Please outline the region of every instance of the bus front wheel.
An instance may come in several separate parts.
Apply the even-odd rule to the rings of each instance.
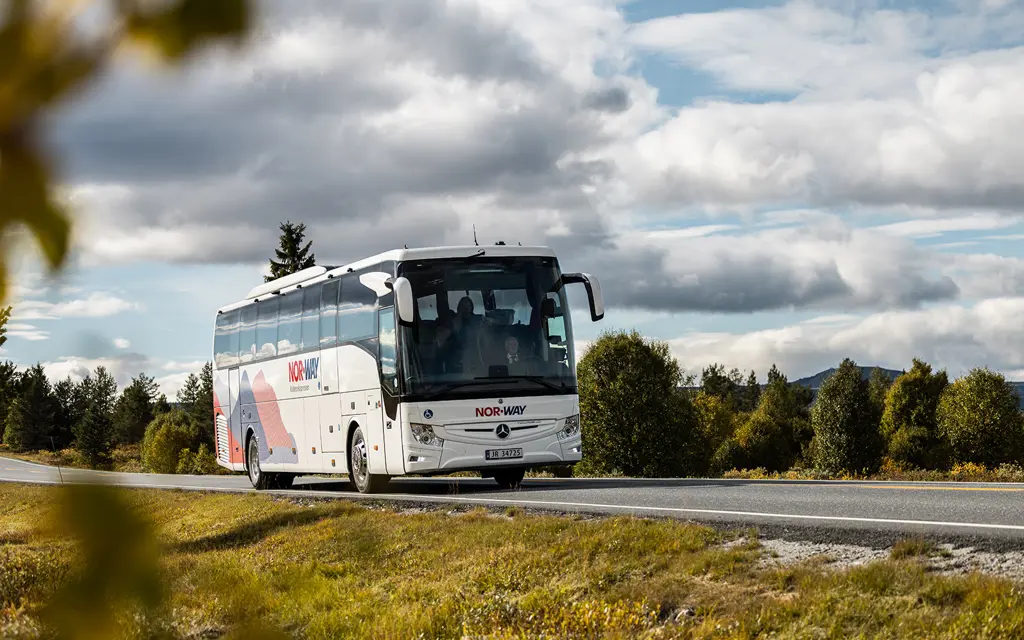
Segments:
[[[368,469],[368,456],[366,440],[361,426],[357,426],[352,434],[349,447],[350,471],[350,478],[359,492],[366,494],[379,492],[390,480],[389,476],[370,473]]]
[[[513,489],[519,487],[525,475],[525,469],[520,469],[516,470],[496,471],[493,477],[500,487],[504,489]]]

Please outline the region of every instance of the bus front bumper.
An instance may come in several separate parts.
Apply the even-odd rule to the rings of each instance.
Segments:
[[[412,446],[406,445],[405,469],[408,474],[422,474],[463,471],[480,471],[485,473],[489,468],[534,467],[577,463],[582,459],[582,443],[579,435],[561,441],[555,433],[531,440],[498,444],[469,443],[446,440],[440,448]],[[500,453],[490,455],[497,457],[488,458],[488,451]]]

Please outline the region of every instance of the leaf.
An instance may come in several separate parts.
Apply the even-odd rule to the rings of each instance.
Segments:
[[[67,253],[70,233],[70,224],[65,213],[52,197],[49,187],[50,181],[49,167],[35,147],[33,138],[25,129],[15,134],[0,135],[0,235],[4,234],[10,225],[20,222],[28,226],[40,245],[51,267],[55,269],[61,267]],[[6,266],[0,255],[0,270]]]
[[[181,0],[175,4],[159,12],[144,13],[136,7],[128,8],[126,18],[127,29],[130,40],[151,47],[167,60],[177,61],[207,42],[218,39],[233,39],[239,42],[248,33],[252,19],[252,9],[248,0]]]

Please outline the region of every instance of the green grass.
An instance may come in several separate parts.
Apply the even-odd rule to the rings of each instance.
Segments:
[[[592,519],[531,515],[518,510],[439,511],[412,514],[339,501],[290,501],[266,496],[120,490],[130,507],[150,521],[162,551],[159,563],[165,600],[153,614],[125,616],[121,621],[134,637],[214,638],[242,631],[247,623],[304,638],[566,637],[723,638],[990,638],[1024,636],[1024,592],[1009,581],[980,576],[944,577],[926,571],[914,542],[892,559],[840,572],[814,562],[774,569],[759,568],[762,550],[750,531],[727,533],[674,521],[627,518]],[[53,529],[60,488],[0,484],[0,637],[36,637],[43,605],[79,571],[83,546]],[[97,540],[138,539],[125,525],[94,522]],[[92,602],[90,612],[109,609]]]

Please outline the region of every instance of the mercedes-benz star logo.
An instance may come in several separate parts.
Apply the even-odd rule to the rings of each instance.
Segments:
[[[510,434],[510,430],[507,424],[499,424],[496,429],[495,432],[498,437],[502,439],[507,438]]]

